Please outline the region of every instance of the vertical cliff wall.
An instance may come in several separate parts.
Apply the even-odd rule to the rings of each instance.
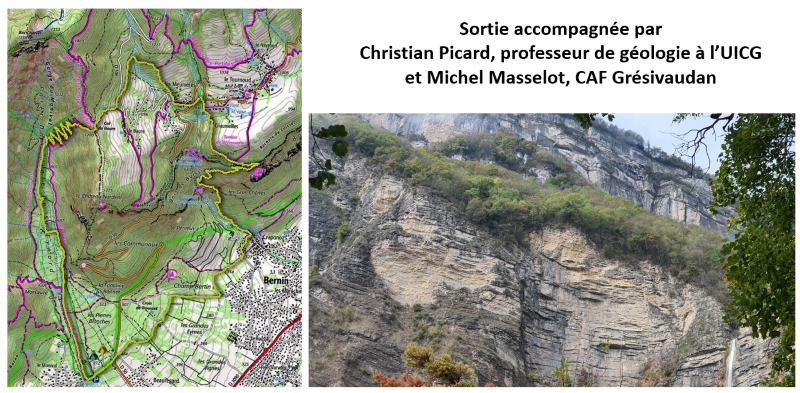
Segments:
[[[550,150],[574,165],[576,172],[607,193],[628,199],[656,214],[666,216],[687,224],[693,224],[716,231],[726,236],[733,236],[725,227],[726,218],[733,213],[733,209],[722,209],[719,215],[715,215],[706,207],[712,196],[707,180],[696,178],[687,178],[688,172],[684,169],[664,163],[650,157],[643,149],[617,141],[611,134],[596,127],[584,131],[575,120],[556,114],[353,114],[374,126],[402,135],[424,135],[429,143],[441,142],[459,135],[481,132],[495,132],[500,127],[511,129],[521,138],[536,141],[539,146]],[[542,182],[548,177],[547,173],[538,172],[526,175],[537,176]]]
[[[316,265],[310,291],[310,379],[314,386],[374,386],[372,370],[399,377],[406,369],[401,356],[407,344],[415,339],[472,366],[479,387],[488,382],[501,386],[542,386],[548,384],[556,367],[568,359],[575,383],[597,386],[637,386],[644,384],[682,386],[716,386],[724,384],[725,359],[731,338],[739,337],[734,376],[736,386],[755,386],[768,371],[767,343],[752,339],[723,322],[719,303],[695,286],[677,283],[676,279],[644,260],[632,265],[602,258],[602,253],[576,229],[548,227],[530,234],[524,245],[513,245],[472,224],[451,204],[424,187],[411,187],[405,180],[389,175],[376,175],[367,168],[368,158],[354,153],[343,159],[333,159],[338,186],[311,193],[310,214],[312,263]],[[349,234],[336,239],[336,227],[347,221]],[[532,372],[544,379],[527,376]]]

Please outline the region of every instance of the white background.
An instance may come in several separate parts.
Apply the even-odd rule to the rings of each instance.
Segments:
[[[653,2],[631,1],[556,1],[516,2],[491,0],[468,2],[404,1],[390,4],[381,2],[322,2],[304,7],[304,110],[308,112],[698,112],[720,111],[793,112],[797,109],[798,32],[796,28],[797,8],[788,2],[731,2],[673,1]],[[679,45],[694,52],[699,44],[705,51],[711,45],[761,45],[762,60],[709,60],[679,60],[671,64],[656,60],[643,60],[621,63],[616,60],[520,60],[504,63],[473,60],[361,60],[359,53],[361,47],[371,45],[381,48],[409,46],[437,49],[441,45],[463,48],[481,48],[488,43],[498,56],[501,48],[578,48],[594,49],[602,44],[615,49],[656,46],[662,48],[673,48]],[[670,73],[696,71],[717,74],[716,85],[584,85],[571,84],[566,88],[560,85],[407,85],[405,75],[416,71],[441,70],[476,72],[481,69],[534,74],[542,70],[563,71],[570,77],[580,70],[614,70]],[[660,36],[634,39],[633,35],[600,38],[537,36],[459,36],[461,22],[483,24],[496,22],[507,25],[605,25],[663,25]]]
[[[157,8],[282,7],[303,8],[303,116],[317,112],[453,112],[566,112],[666,113],[683,112],[798,112],[798,52],[797,5],[790,2],[765,1],[733,2],[670,1],[654,2],[630,1],[556,1],[518,2],[493,0],[468,2],[410,1],[385,2],[371,1],[250,1],[226,2],[199,0],[191,1],[95,2],[17,2],[6,5],[17,7],[148,7]],[[616,60],[521,60],[499,64],[499,49],[523,49],[535,44],[540,49],[578,48],[595,49],[601,45],[616,49],[656,46],[667,50],[678,45],[694,52],[699,44],[706,51],[710,45],[761,45],[761,60],[679,60],[671,64],[658,60],[633,61],[623,65]],[[634,39],[633,35],[591,39],[583,37],[509,36],[460,36],[460,22],[478,25],[497,21],[513,30],[514,25],[606,25],[663,25],[660,36]],[[553,72],[563,71],[572,82],[568,88],[558,85],[410,85],[404,82],[407,73],[460,69],[472,73],[480,69],[535,74],[544,69]],[[694,69],[701,73],[715,73],[717,85],[616,85],[608,81],[602,85],[577,85],[573,75],[580,70],[651,71],[663,73],[684,73]],[[488,43],[497,57],[493,64],[483,60],[362,60],[358,54],[362,46],[431,48],[436,54],[440,45],[480,49]],[[308,387],[308,360],[303,361],[303,378]],[[308,325],[304,317],[304,346],[308,344]],[[6,163],[7,139],[3,138],[2,155]],[[307,294],[304,305],[304,316],[308,317]],[[308,200],[303,198],[303,209],[307,212]],[[6,244],[6,231],[2,231],[2,244]],[[6,193],[7,178],[0,185]],[[309,222],[303,217],[304,234]],[[307,256],[308,240],[302,244]]]

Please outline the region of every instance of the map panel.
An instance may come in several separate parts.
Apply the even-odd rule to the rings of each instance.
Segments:
[[[8,11],[8,386],[301,386],[301,169],[302,14],[300,10],[268,9],[151,10],[13,9]]]

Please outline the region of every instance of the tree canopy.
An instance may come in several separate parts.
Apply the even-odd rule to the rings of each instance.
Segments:
[[[751,327],[755,335],[765,338],[779,338],[777,349],[772,355],[772,383],[783,386],[795,386],[795,211],[795,114],[738,114],[727,129],[719,169],[710,181],[714,198],[710,204],[712,209],[736,205],[736,214],[728,218],[728,229],[739,229],[735,241],[726,244],[721,250],[724,257],[724,271],[732,289],[733,299],[727,306],[740,325]]]

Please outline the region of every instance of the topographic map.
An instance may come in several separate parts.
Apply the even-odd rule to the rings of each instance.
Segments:
[[[301,146],[301,11],[268,9],[206,10],[8,10],[8,386],[299,386],[301,382]]]

